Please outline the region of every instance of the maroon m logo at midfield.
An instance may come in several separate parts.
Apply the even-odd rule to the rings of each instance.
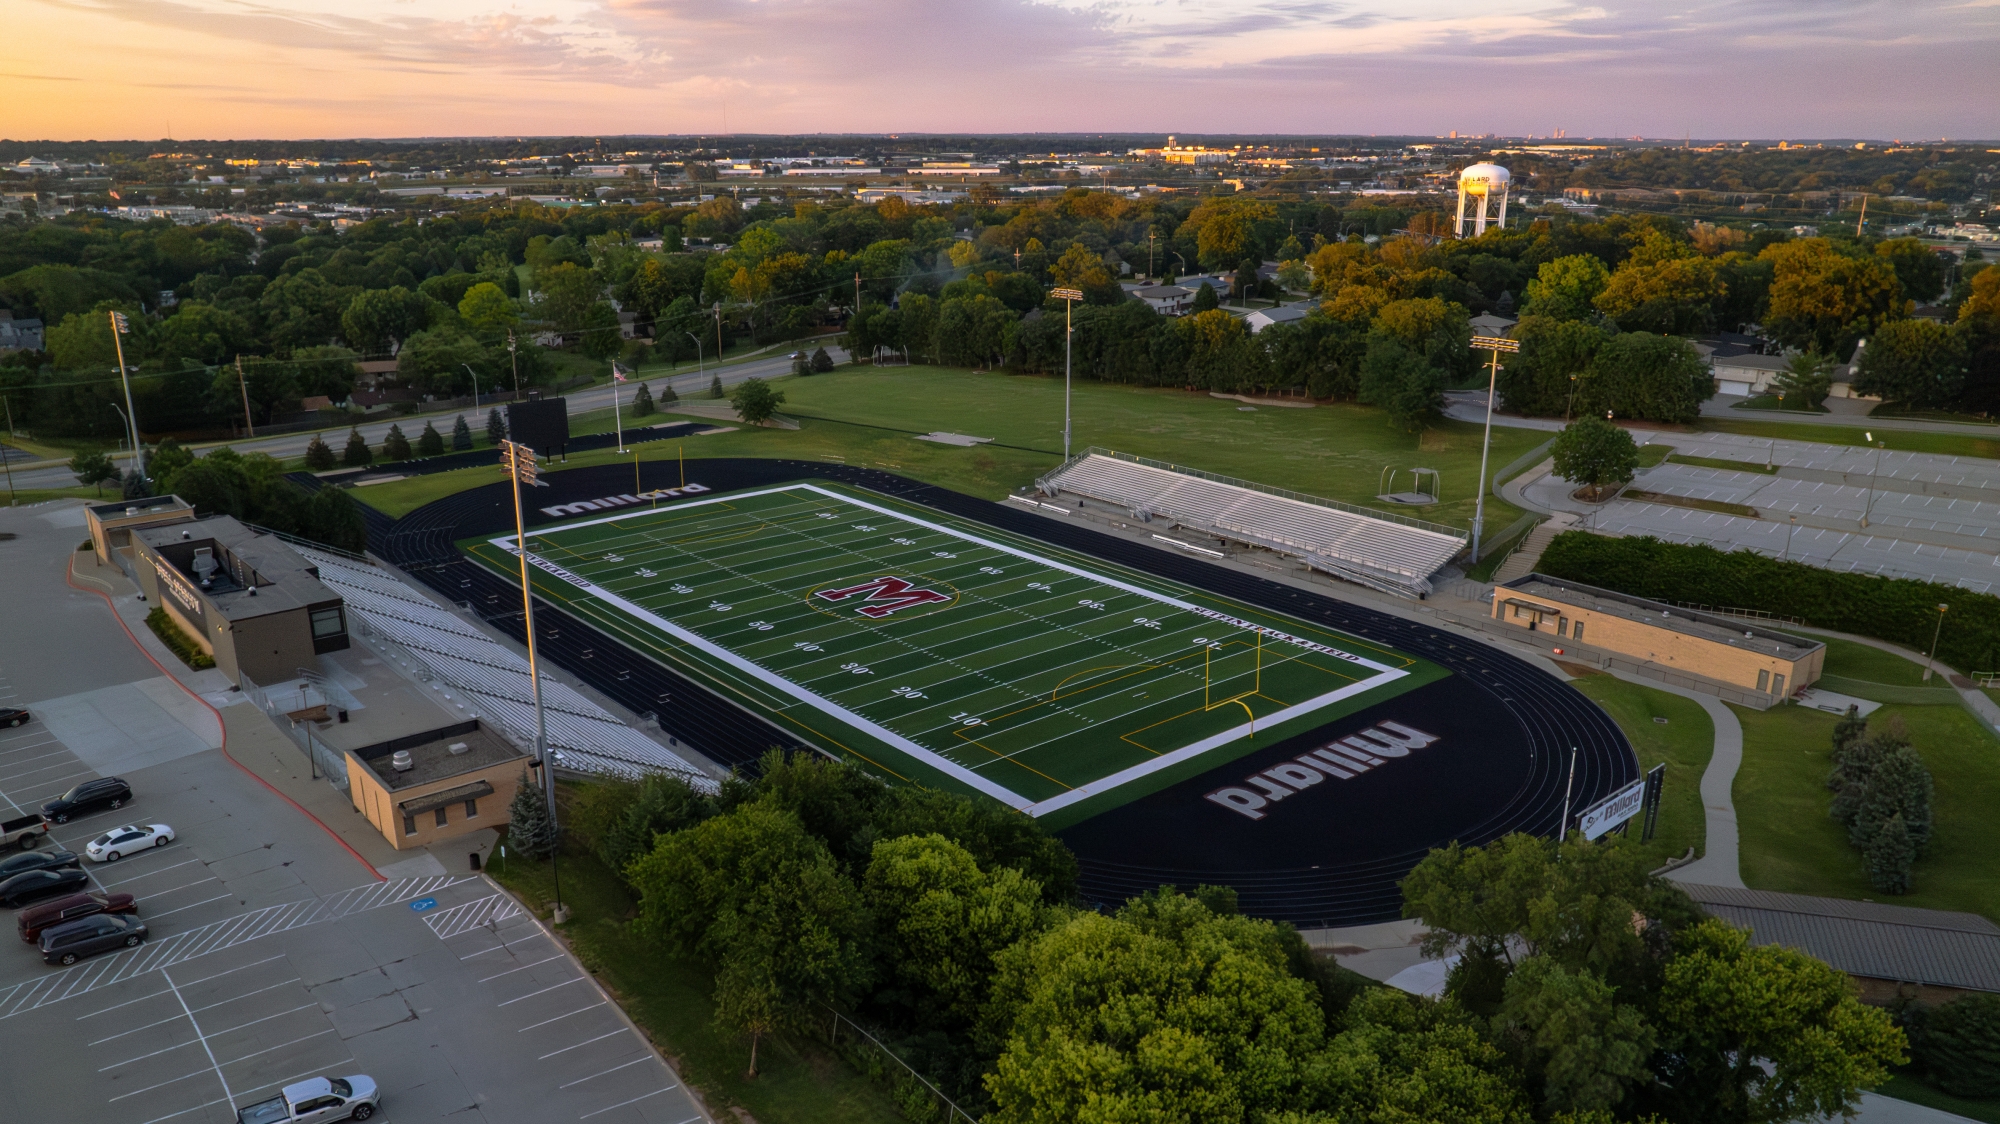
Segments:
[[[932,590],[915,588],[906,580],[890,576],[883,576],[858,585],[840,589],[818,591],[816,596],[831,601],[842,601],[853,597],[865,595],[866,603],[857,610],[859,614],[879,619],[909,607],[952,600],[948,595]]]

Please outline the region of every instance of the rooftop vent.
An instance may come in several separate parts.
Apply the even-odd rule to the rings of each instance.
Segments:
[[[128,506],[125,510],[125,515],[128,517],[133,517],[139,514],[139,508],[135,506]]]
[[[411,753],[407,750],[397,750],[392,753],[391,758],[392,769],[398,772],[405,772],[411,770],[414,764]]]
[[[448,752],[453,755],[460,755],[469,751],[469,744],[465,742],[451,743],[448,747]]]

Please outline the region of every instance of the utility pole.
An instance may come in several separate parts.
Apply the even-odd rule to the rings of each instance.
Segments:
[[[1517,341],[1503,337],[1474,336],[1470,347],[1489,351],[1489,393],[1485,417],[1481,464],[1472,533],[1471,563],[1476,565],[1479,560],[1483,525],[1483,509],[1490,449],[1491,423],[1497,384],[1498,357],[1502,352],[1517,353],[1521,347]]]
[[[716,323],[718,343],[718,358],[719,364],[721,355],[724,349],[722,321],[721,313],[722,309],[720,302],[716,302],[713,307],[716,319]]]
[[[1855,235],[1857,239],[1862,237],[1865,222],[1866,208],[1869,194],[1864,192],[1859,217],[1858,216]]]
[[[473,407],[476,413],[476,408],[479,403],[479,394],[477,386],[477,376],[476,371],[468,364],[462,364],[467,369],[472,381],[473,393]]]
[[[507,349],[510,354],[510,369],[517,402],[519,400],[520,392],[516,354],[517,343],[514,331],[510,328],[508,332],[507,343]]]
[[[129,322],[123,313],[113,310],[109,314],[126,406],[125,414],[131,442],[134,470],[143,478],[143,466],[136,423],[136,414],[132,400],[127,369],[122,354],[122,335],[130,332]]]
[[[552,827],[559,832],[553,766],[549,751],[540,681],[521,493],[522,486],[537,486],[539,466],[533,448],[504,438],[500,445],[501,466],[510,475],[517,523],[517,543],[523,599],[525,632],[533,701],[537,722],[534,756],[542,771],[542,783]],[[555,871],[556,922],[567,921],[567,911],[561,900],[558,867]]]
[[[1927,682],[1932,678],[1935,652],[1941,633],[1941,629],[1944,618],[1949,606],[1944,603],[1939,603],[1936,607],[1939,614],[1938,622],[1934,631],[1934,637],[1926,663],[1923,678]]]
[[[1083,295],[1079,289],[1059,288],[1051,291],[1051,297],[1064,300],[1066,305],[1065,338],[1065,422],[1063,430],[1065,464],[1069,461],[1071,454],[1072,428],[1071,397],[1072,371],[1072,320],[1074,303],[1083,299]]]
[[[1559,829],[1559,843],[1566,841],[1567,828],[1570,816],[1570,812],[1577,752],[1577,748],[1573,746],[1566,783],[1562,822]]]
[[[239,381],[239,387],[245,412],[246,432],[249,437],[255,438],[254,427],[249,400],[247,396],[247,384],[244,373],[242,358],[240,353],[236,356],[235,365]]]

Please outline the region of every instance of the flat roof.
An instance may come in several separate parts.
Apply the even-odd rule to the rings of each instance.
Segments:
[[[133,537],[166,563],[225,620],[244,620],[343,600],[338,593],[318,580],[316,567],[274,535],[256,531],[229,516],[212,516],[205,519],[133,530]],[[204,589],[192,564],[199,547],[214,549],[219,566],[212,574],[212,585]]]
[[[192,506],[177,496],[170,495],[123,501],[114,503],[90,505],[89,511],[100,520],[146,516],[168,511],[193,511]]]
[[[474,719],[460,725],[417,734],[349,751],[366,763],[385,788],[394,793],[446,780],[514,760],[526,760],[530,756]],[[412,769],[399,772],[392,767],[393,753],[406,749],[411,754]],[[464,746],[462,752],[451,752],[454,745]]]
[[[1810,640],[1725,616],[1686,609],[1577,582],[1532,573],[1497,587],[1567,605],[1574,606],[1763,654],[1770,654],[1794,662],[1825,646],[1822,642]]]

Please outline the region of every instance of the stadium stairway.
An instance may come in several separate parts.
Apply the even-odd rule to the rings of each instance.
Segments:
[[[1580,516],[1567,512],[1556,512],[1546,521],[1532,530],[1517,549],[1502,563],[1493,576],[1493,583],[1500,584],[1533,573],[1544,551],[1558,534],[1571,529],[1580,521]]]

